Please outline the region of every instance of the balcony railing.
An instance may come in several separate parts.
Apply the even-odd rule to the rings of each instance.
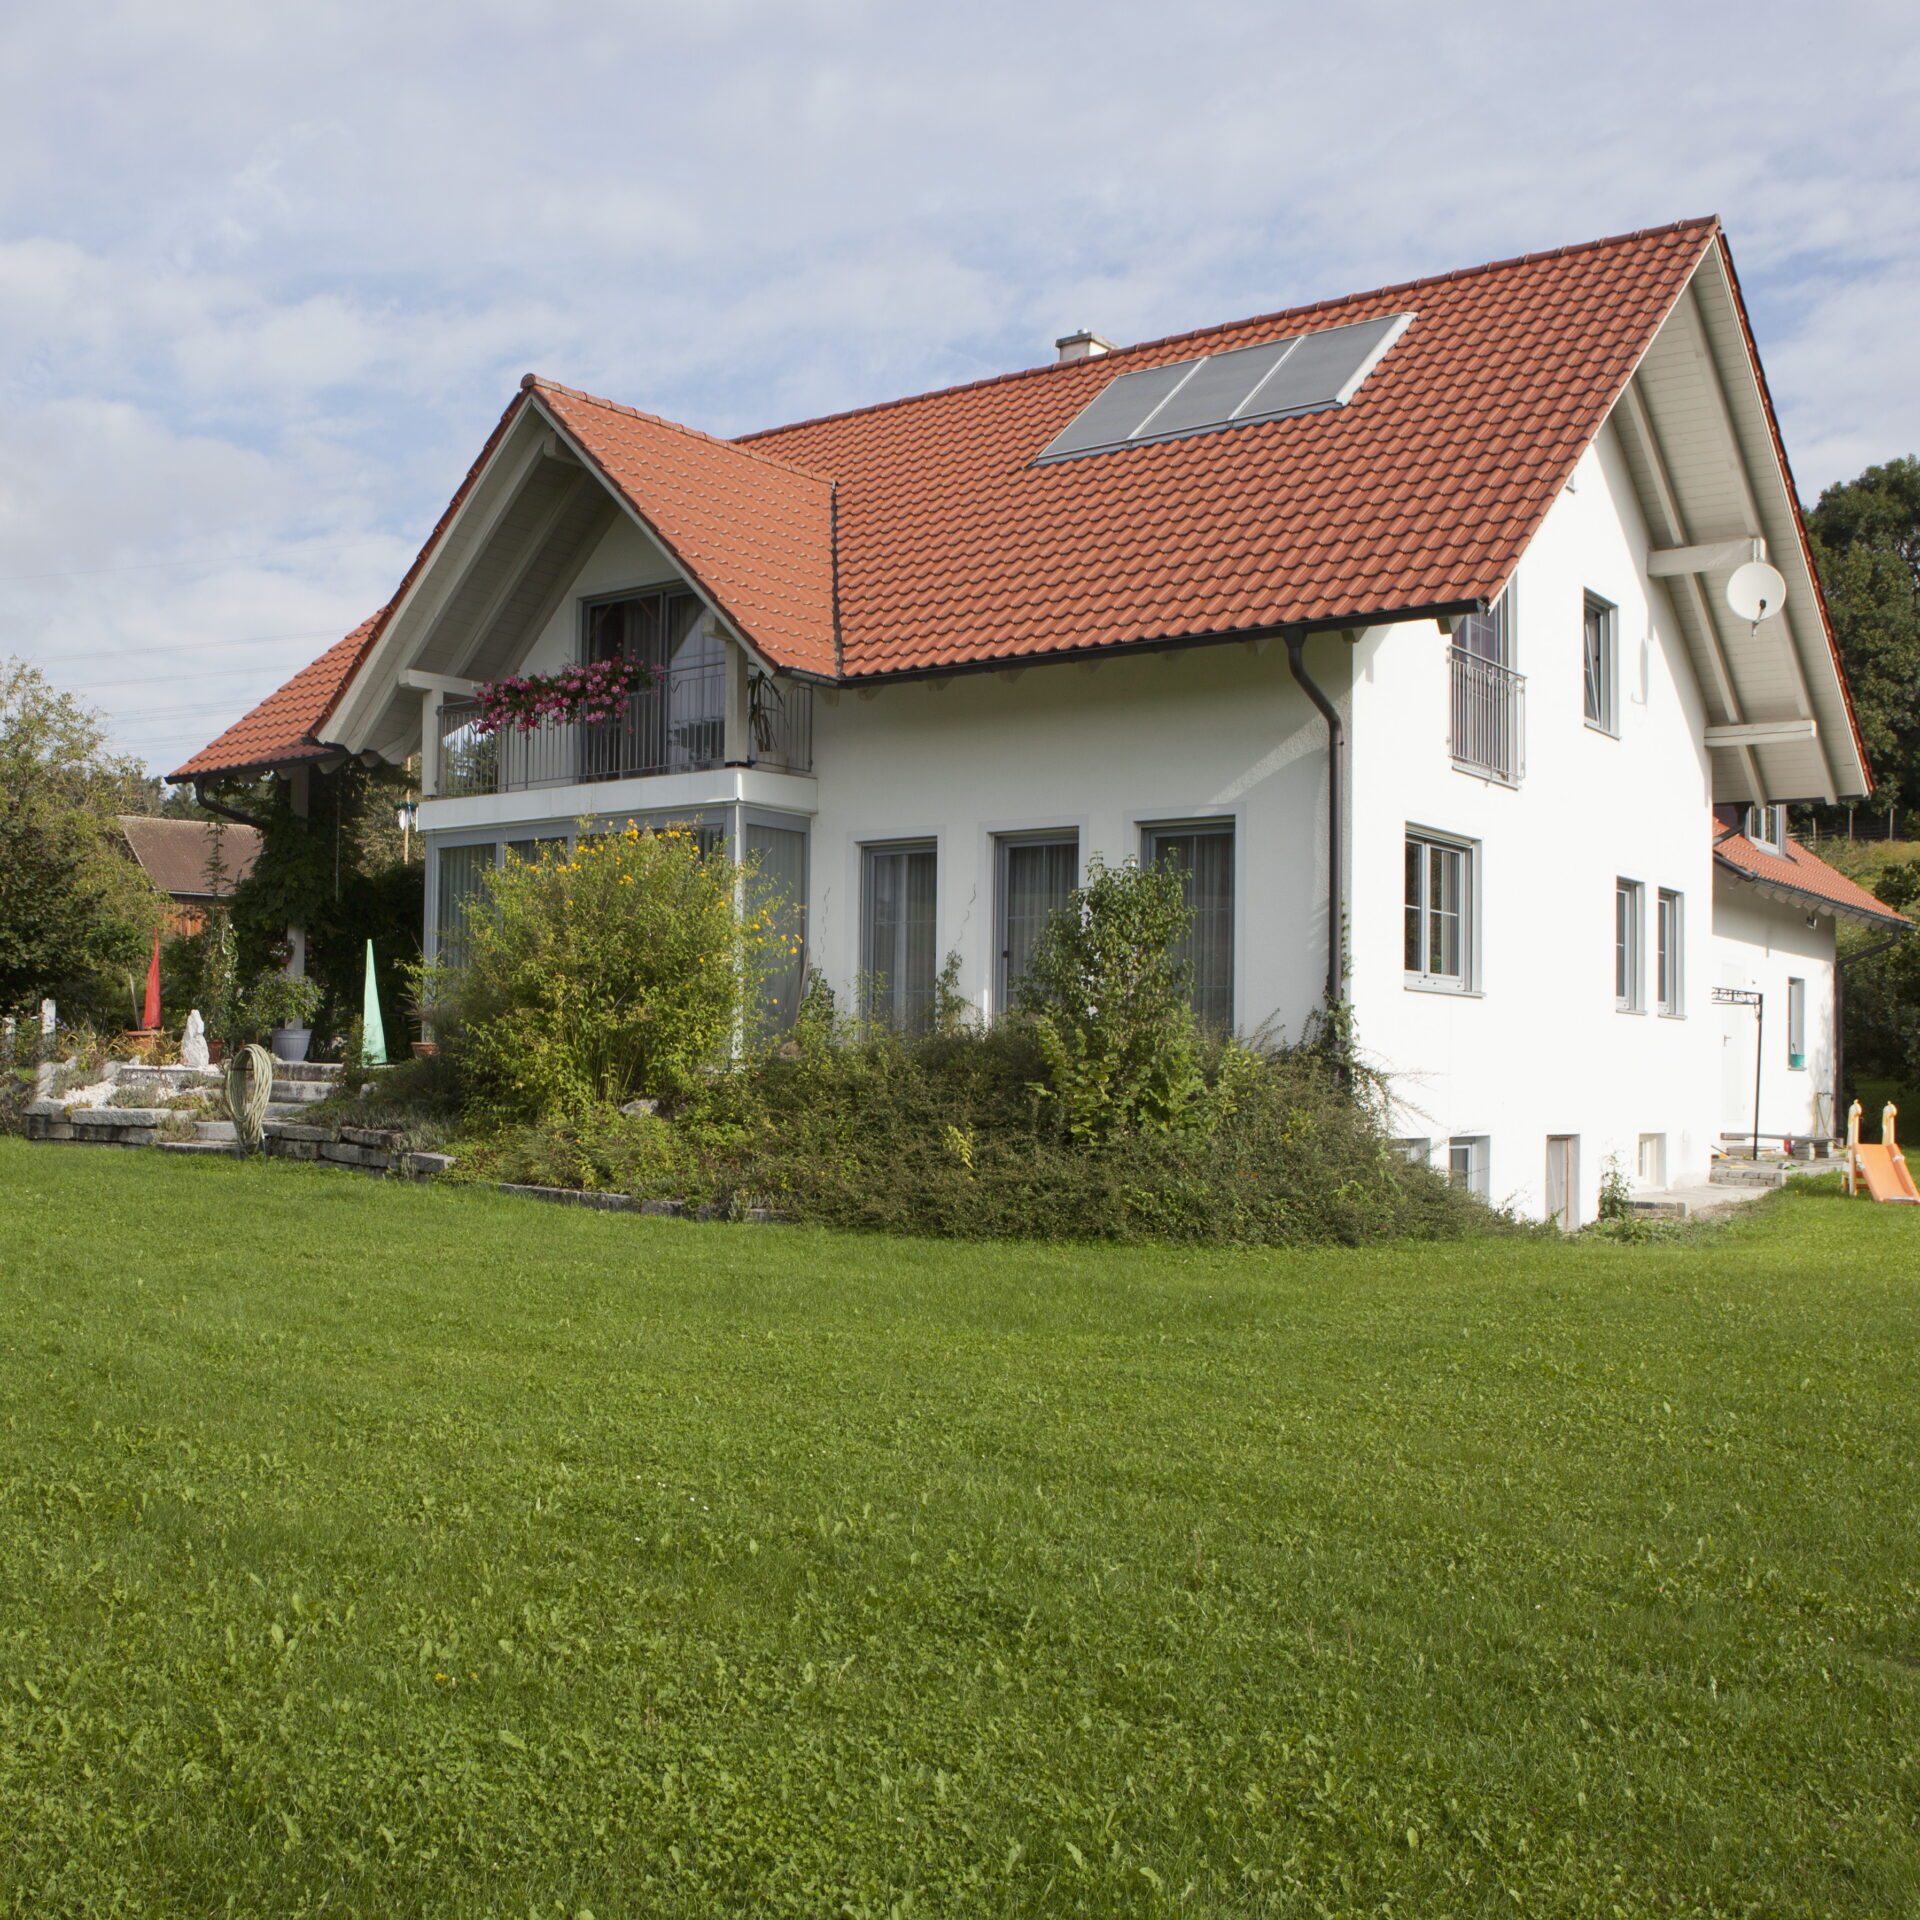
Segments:
[[[451,699],[440,706],[439,797],[519,791],[660,774],[707,770],[725,765],[725,666],[715,662],[668,671],[661,685],[634,696],[618,717],[595,723],[545,721],[525,732],[509,727],[491,735],[477,732],[478,702]],[[803,773],[811,767],[811,687],[780,682],[755,671],[749,680],[743,763]]]
[[[1519,785],[1524,773],[1524,677],[1497,663],[1456,648],[1451,650],[1451,752],[1455,766],[1510,785]]]

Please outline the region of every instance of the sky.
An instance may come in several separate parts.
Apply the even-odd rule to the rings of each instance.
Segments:
[[[386,600],[526,370],[726,435],[1042,363],[1057,336],[1086,326],[1124,343],[1711,211],[1726,221],[1803,496],[1920,443],[1920,7],[1866,0],[1579,4],[1349,0],[1342,6],[871,0],[383,0],[77,0],[9,13],[0,62],[0,644],[103,713],[116,745],[166,772]]]

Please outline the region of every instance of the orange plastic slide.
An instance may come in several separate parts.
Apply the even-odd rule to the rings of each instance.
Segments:
[[[1883,1110],[1882,1123],[1883,1141],[1876,1146],[1859,1141],[1859,1102],[1854,1103],[1849,1115],[1849,1189],[1857,1193],[1862,1180],[1871,1199],[1882,1204],[1920,1205],[1920,1195],[1897,1140],[1895,1128],[1897,1109],[1890,1102]]]

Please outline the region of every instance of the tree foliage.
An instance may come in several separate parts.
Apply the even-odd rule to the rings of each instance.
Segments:
[[[1867,469],[1855,479],[1828,488],[1808,518],[1817,563],[1877,787],[1877,802],[1882,808],[1920,806],[1920,459],[1905,457]]]
[[[119,989],[102,974],[139,965],[167,904],[123,851],[115,814],[137,809],[147,781],[139,763],[111,751],[98,718],[23,660],[0,660],[0,1008],[23,1006],[48,993],[89,1017],[118,1010]]]

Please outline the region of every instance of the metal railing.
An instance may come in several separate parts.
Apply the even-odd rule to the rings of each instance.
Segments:
[[[716,768],[725,764],[725,666],[720,662],[669,670],[662,684],[633,696],[618,717],[594,723],[543,721],[528,732],[509,727],[491,735],[478,732],[479,702],[448,699],[440,708],[439,797],[458,797]],[[811,766],[811,687],[781,682],[756,672],[749,679],[746,763],[805,773]]]
[[[1524,773],[1524,677],[1495,662],[1456,648],[1451,650],[1451,754],[1456,766],[1511,785],[1519,785]]]

